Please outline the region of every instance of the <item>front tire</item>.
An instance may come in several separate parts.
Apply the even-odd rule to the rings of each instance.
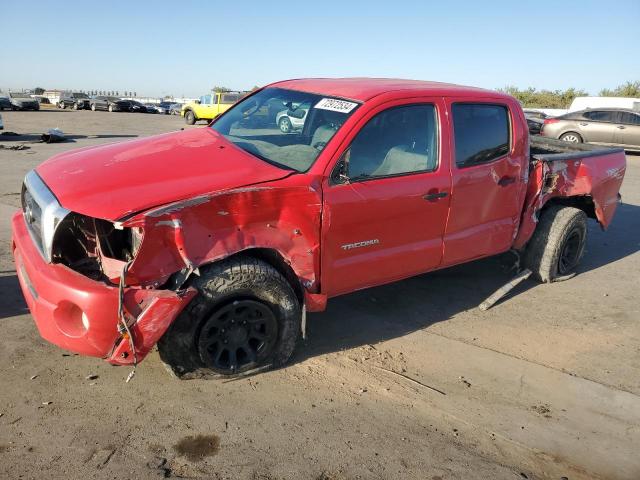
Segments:
[[[62,109],[66,109],[66,104],[64,102],[60,102],[59,105],[60,108]]]
[[[95,104],[91,104],[90,108],[91,108],[92,111],[96,111],[96,106]]]
[[[190,125],[194,125],[196,122],[196,118],[194,112],[190,110],[187,110],[184,115],[185,120],[186,124]]]
[[[231,376],[257,369],[283,366],[292,355],[301,331],[301,308],[297,297],[286,279],[272,266],[260,260],[249,257],[237,257],[216,263],[201,271],[201,276],[195,277],[192,283],[199,293],[173,323],[158,343],[160,357],[178,377],[210,377]]]
[[[109,105],[108,107],[108,111],[110,112],[114,112],[114,110],[113,105]]]
[[[278,124],[279,128],[283,133],[287,133],[291,132],[292,128],[292,126],[291,122],[288,117],[284,117],[279,120]]]
[[[555,205],[542,210],[537,227],[525,250],[524,262],[538,280],[547,283],[566,277],[573,276],[578,265],[583,255],[586,242],[587,228],[586,222],[587,218],[586,214],[578,208]]]

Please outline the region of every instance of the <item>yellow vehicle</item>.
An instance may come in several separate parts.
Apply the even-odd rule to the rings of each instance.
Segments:
[[[210,121],[220,114],[227,110],[243,96],[240,92],[215,92],[207,95],[201,96],[199,100],[185,104],[181,110],[181,114],[188,125],[192,125],[199,120],[205,120]]]

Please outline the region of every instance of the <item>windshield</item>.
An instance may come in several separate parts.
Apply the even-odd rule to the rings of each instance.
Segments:
[[[355,102],[313,94],[277,88],[268,88],[238,103],[212,124],[211,128],[242,149],[263,160],[281,167],[301,172],[309,169],[325,146],[358,106]]]
[[[10,92],[9,95],[13,98],[26,98],[31,99],[31,98],[30,94],[26,93],[14,92]]]
[[[74,93],[71,95],[75,98],[83,99],[87,99],[89,98],[86,94],[82,93]]]

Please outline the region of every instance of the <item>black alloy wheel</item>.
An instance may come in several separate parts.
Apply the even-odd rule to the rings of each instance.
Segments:
[[[256,366],[271,355],[278,338],[278,322],[274,313],[268,306],[261,302],[251,299],[244,299],[235,301],[213,312],[203,325],[198,340],[198,350],[201,360],[208,366],[222,373],[231,374]]]
[[[574,270],[578,263],[580,256],[582,244],[582,238],[581,231],[575,228],[567,237],[563,246],[558,262],[558,275],[565,275],[570,273]]]

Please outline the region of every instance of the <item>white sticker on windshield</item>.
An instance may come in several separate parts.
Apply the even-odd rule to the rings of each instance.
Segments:
[[[341,100],[330,98],[324,98],[316,104],[314,108],[333,111],[343,113],[348,113],[356,107],[357,103]]]

